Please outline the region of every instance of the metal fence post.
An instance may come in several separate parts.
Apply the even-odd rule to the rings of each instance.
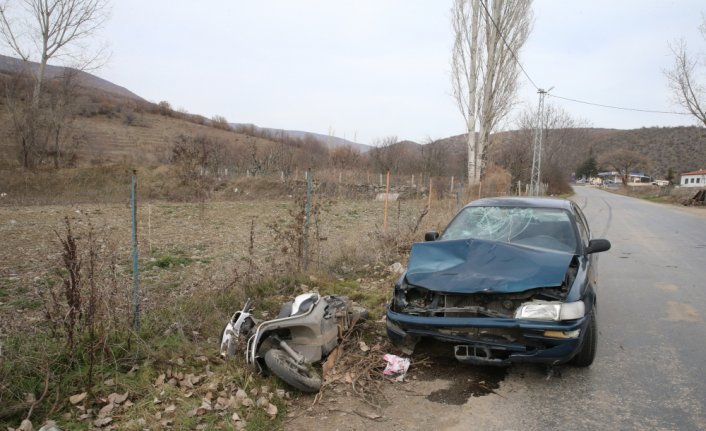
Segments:
[[[138,266],[137,232],[136,201],[136,188],[137,180],[136,175],[136,170],[133,170],[133,174],[131,178],[131,194],[132,216],[132,253],[133,285],[133,326],[135,331],[139,333],[140,327],[140,305]]]

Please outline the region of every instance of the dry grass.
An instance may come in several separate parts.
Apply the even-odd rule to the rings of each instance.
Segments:
[[[102,163],[106,162],[130,164],[151,165],[162,163],[168,159],[171,147],[179,135],[202,135],[221,140],[232,145],[242,145],[253,142],[257,145],[263,145],[266,140],[194,123],[171,117],[141,112],[133,125],[127,125],[121,116],[109,118],[104,116],[86,117],[77,117],[73,127],[85,136],[86,145],[79,149],[81,163]],[[2,139],[0,143],[0,160],[15,160],[17,152],[11,139]],[[8,114],[5,109],[0,109],[0,134],[8,138],[11,134],[11,127]]]
[[[293,200],[268,200],[264,201],[222,202],[207,203],[202,214],[199,205],[141,201],[138,213],[141,277],[147,306],[165,296],[173,298],[191,294],[196,289],[215,289],[229,285],[236,274],[244,275],[251,257],[260,274],[277,274],[284,263],[285,257],[267,225],[287,218]],[[101,242],[112,245],[118,258],[118,271],[126,277],[130,272],[130,208],[124,204],[55,206],[0,207],[0,230],[4,245],[0,252],[3,264],[0,270],[0,335],[36,322],[41,318],[34,291],[57,281],[56,273],[60,260],[60,251],[54,231],[61,231],[64,217],[69,217],[79,233],[91,221]],[[361,273],[376,265],[386,265],[401,258],[413,239],[420,240],[424,231],[441,228],[455,208],[455,203],[448,201],[436,201],[416,232],[412,232],[425,202],[407,201],[392,205],[388,232],[383,232],[383,203],[369,201],[323,202],[318,222],[318,241],[312,267],[313,271],[343,275]],[[254,256],[249,256],[250,226],[254,220]]]
[[[397,260],[404,264],[411,241],[422,239],[424,231],[441,229],[456,210],[456,200],[432,200],[432,205],[425,215],[426,199],[391,202],[387,230],[383,229],[383,203],[370,200],[333,200],[314,195],[318,213],[314,220],[311,263],[307,275],[288,272],[287,257],[269,225],[287,222],[296,206],[293,198],[253,200],[258,196],[256,184],[245,184],[254,193],[249,200],[208,202],[203,207],[194,203],[176,203],[140,198],[138,214],[143,327],[139,337],[110,346],[119,362],[98,364],[96,394],[118,389],[105,387],[101,382],[111,376],[124,380],[119,390],[131,390],[133,402],[140,403],[155,395],[139,375],[125,376],[131,361],[143,367],[148,380],[154,378],[154,369],[194,355],[215,355],[217,338],[223,323],[246,296],[257,297],[257,313],[272,313],[293,294],[310,289],[347,295],[370,308],[375,319],[381,316],[395,278],[386,267]],[[56,233],[65,230],[64,218],[69,217],[79,250],[87,250],[89,225],[92,224],[97,253],[103,263],[113,259],[122,302],[129,302],[131,283],[130,241],[131,235],[130,209],[126,198],[123,203],[19,206],[6,203],[0,207],[0,233],[3,239],[0,272],[0,343],[15,350],[0,360],[0,373],[20,373],[28,379],[5,393],[4,403],[20,399],[24,392],[41,391],[43,375],[34,371],[46,355],[36,356],[33,344],[51,340],[42,296],[62,282],[61,247]],[[80,368],[67,371],[59,386],[50,388],[50,396],[67,396],[80,391],[85,371]],[[252,417],[267,429],[269,421],[259,413]],[[211,366],[217,375],[228,376],[229,368]],[[65,398],[58,398],[57,411],[62,411]],[[0,385],[0,399],[8,388]],[[371,363],[367,373],[375,373],[375,367]],[[53,357],[61,358],[59,350],[54,350]]]

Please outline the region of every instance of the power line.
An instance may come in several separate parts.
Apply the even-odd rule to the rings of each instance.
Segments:
[[[674,111],[664,111],[644,109],[636,108],[622,107],[610,105],[596,103],[565,97],[547,93],[551,97],[552,97],[577,103],[606,108],[622,110],[629,111],[644,112],[649,113],[668,114],[685,115],[691,115],[690,113]]]
[[[688,116],[692,114],[685,112],[652,110],[646,109],[622,107],[591,102],[555,95],[547,92],[546,94],[552,97],[560,99],[588,105],[612,109],[639,112],[663,114],[685,115]],[[535,83],[527,72],[512,48],[506,39],[498,25],[494,20],[484,1],[482,0],[479,2],[484,10],[487,17],[488,17],[495,28],[506,46],[511,53],[515,61],[525,76],[534,88],[540,92],[543,91]]]

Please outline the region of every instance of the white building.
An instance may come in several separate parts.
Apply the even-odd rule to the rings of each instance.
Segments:
[[[683,187],[706,187],[706,169],[699,170],[681,174],[681,178],[680,185]]]

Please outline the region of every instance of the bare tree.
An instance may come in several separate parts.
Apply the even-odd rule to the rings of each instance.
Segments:
[[[330,150],[330,154],[331,162],[336,169],[353,169],[357,167],[361,159],[361,152],[351,145],[342,145],[334,148]]]
[[[50,152],[53,159],[55,168],[59,168],[60,161],[62,157],[62,143],[71,139],[73,130],[73,123],[76,106],[75,99],[77,87],[77,70],[66,68],[61,76],[57,79],[50,83],[53,87],[50,92],[50,96],[45,110],[46,114],[46,151]],[[51,151],[47,151],[49,147],[53,147]]]
[[[706,88],[697,81],[697,67],[700,63],[706,68],[706,57],[692,56],[688,52],[685,40],[681,40],[671,47],[674,57],[674,63],[672,69],[665,71],[665,74],[668,79],[669,85],[678,103],[687,110],[700,122],[706,126]],[[706,42],[706,15],[702,15],[702,22],[700,27],[701,33]]]
[[[618,172],[622,179],[623,185],[625,187],[628,183],[630,173],[639,168],[647,168],[649,165],[649,161],[646,157],[639,153],[631,150],[619,149],[602,155],[599,159],[599,165],[609,167]]]
[[[373,143],[373,148],[369,150],[368,154],[372,163],[374,169],[381,173],[384,173],[390,171],[397,172],[399,162],[402,149],[397,147],[398,140],[397,136],[389,136],[381,139],[376,139]]]
[[[519,67],[515,57],[525,42],[530,32],[532,15],[531,10],[531,0],[508,1],[504,0],[455,0],[451,12],[451,21],[454,34],[454,46],[452,52],[452,69],[451,78],[453,95],[466,123],[468,155],[468,181],[472,184],[480,181],[486,149],[490,140],[490,134],[508,113],[514,104]]]
[[[98,57],[87,58],[71,48],[78,48],[85,55],[85,50],[80,47],[80,42],[92,36],[103,24],[107,18],[107,0],[22,0],[24,12],[17,15],[7,5],[11,2],[5,1],[0,6],[0,34],[4,42],[12,52],[25,61],[35,61],[39,64],[33,74],[35,79],[32,97],[32,106],[38,109],[46,67],[49,60],[58,56],[68,56],[75,60],[84,57],[78,62],[85,67],[91,63]]]
[[[591,126],[584,120],[572,118],[563,108],[548,104],[544,107],[542,120],[543,128],[542,175],[541,182],[549,184],[549,193],[561,193],[569,190],[568,183],[571,174],[584,158],[585,154],[575,149],[584,147],[588,137],[587,128]],[[526,184],[530,181],[532,158],[532,152],[531,148],[535,131],[537,114],[536,110],[529,109],[521,113],[517,121],[518,130],[511,132],[500,134],[497,139],[499,144],[489,152],[489,158],[495,163],[503,167],[511,173],[514,185],[519,181]]]
[[[67,133],[73,114],[69,108],[76,82],[76,71],[96,64],[102,51],[91,54],[82,43],[96,32],[107,19],[107,0],[0,0],[0,44],[6,45],[12,53],[24,61],[17,75],[31,79],[31,86],[15,81],[9,84],[22,84],[11,88],[6,88],[7,100],[6,106],[12,116],[13,134],[17,141],[21,163],[27,169],[42,161],[51,142],[53,147],[54,163],[58,168],[60,155],[60,141],[69,139]],[[46,73],[48,62],[59,57],[70,59],[73,69],[65,68],[62,76],[54,77],[55,84],[50,98],[44,98],[48,84]]]

